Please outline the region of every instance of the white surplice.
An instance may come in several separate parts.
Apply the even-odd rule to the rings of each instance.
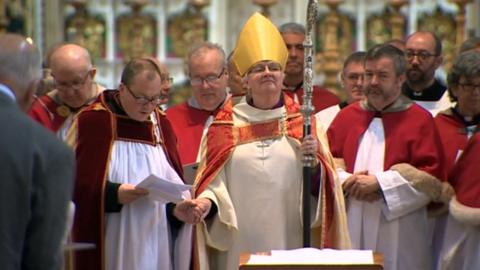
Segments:
[[[426,101],[414,100],[415,103],[419,105],[423,108],[429,111],[432,115],[434,117],[440,112],[454,106],[454,103],[450,100],[450,96],[447,90],[445,92],[441,98],[437,101]]]
[[[178,269],[185,270],[189,268],[191,249],[191,225],[183,225],[175,244],[175,252],[171,252],[173,245],[167,220],[165,204],[154,201],[144,197],[123,206],[120,212],[114,213],[105,213],[105,247],[106,269],[111,270],[165,270]],[[121,183],[137,184],[151,174],[176,183],[183,183],[181,179],[176,172],[170,165],[163,149],[159,143],[155,146],[136,142],[120,141],[116,140],[113,145],[107,178],[110,182]],[[184,199],[190,198],[189,192],[183,192]],[[156,129],[157,137],[160,131]],[[150,116],[154,119],[154,113]]]
[[[450,203],[450,213],[448,216],[443,245],[441,250],[439,264],[437,269],[444,270],[463,270],[480,269],[480,224],[479,220],[480,212],[479,208],[470,208],[460,203],[454,198]],[[473,217],[476,216],[476,222],[469,223],[464,217],[469,215]],[[467,211],[473,211],[467,215]],[[463,213],[459,211],[463,209]]]
[[[426,206],[429,200],[426,195],[414,189],[398,172],[390,170],[384,171],[385,139],[383,124],[381,118],[374,118],[361,139],[355,162],[354,172],[367,170],[369,174],[373,174],[377,177],[384,197],[374,202],[361,201],[351,198],[347,198],[347,212],[352,248],[373,250],[382,253],[384,257],[384,269],[393,270],[421,270],[430,269],[430,256],[427,232],[427,217]],[[337,169],[341,182],[345,181],[350,174],[341,169]]]

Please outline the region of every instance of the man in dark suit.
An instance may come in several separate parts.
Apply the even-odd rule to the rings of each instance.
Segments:
[[[65,233],[67,206],[72,194],[74,171],[73,153],[52,134],[29,118],[21,111],[26,111],[31,103],[40,74],[40,57],[37,50],[29,39],[14,34],[2,34],[0,38],[0,123],[1,130],[0,135],[0,269],[60,269],[62,261],[62,238]]]

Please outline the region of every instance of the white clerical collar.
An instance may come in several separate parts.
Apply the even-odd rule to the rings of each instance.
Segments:
[[[0,93],[3,93],[9,97],[14,101],[16,100],[16,98],[13,92],[9,87],[5,85],[0,83]]]

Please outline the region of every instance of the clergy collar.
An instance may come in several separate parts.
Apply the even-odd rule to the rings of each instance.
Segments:
[[[407,97],[403,95],[400,95],[394,102],[384,108],[383,110],[379,111],[377,110],[372,106],[368,103],[368,99],[363,99],[365,100],[360,101],[360,105],[364,110],[375,112],[376,116],[382,117],[380,116],[386,113],[398,112],[403,111],[409,108],[413,103],[413,101]]]
[[[420,101],[437,101],[441,99],[445,92],[447,88],[443,85],[436,79],[435,79],[433,83],[433,84],[419,92],[414,91],[408,84],[406,81],[402,86],[402,91],[404,95],[413,100]]]
[[[458,105],[457,105],[451,109],[452,114],[458,118],[462,120],[466,127],[471,126],[476,126],[480,124],[480,115],[475,115],[471,120],[467,120],[459,111],[458,109]]]
[[[283,96],[284,95],[281,95],[279,101],[269,110],[273,110],[283,106],[284,105]],[[253,100],[252,98],[247,96],[246,100],[248,105],[249,105],[257,109],[260,109],[258,108],[254,105]]]

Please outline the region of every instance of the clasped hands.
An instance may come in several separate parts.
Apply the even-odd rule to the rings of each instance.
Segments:
[[[211,200],[204,198],[197,198],[199,199],[188,200],[184,200],[177,203],[174,208],[173,213],[177,219],[190,224],[195,224],[203,220],[210,210],[211,206]],[[118,202],[121,204],[127,204],[132,202],[144,196],[148,195],[148,190],[143,188],[139,188],[132,184],[121,184],[118,190]]]
[[[351,197],[359,200],[371,202],[381,199],[380,186],[377,179],[375,175],[369,175],[367,171],[361,171],[355,173],[348,177],[342,185],[342,187],[345,197]]]

